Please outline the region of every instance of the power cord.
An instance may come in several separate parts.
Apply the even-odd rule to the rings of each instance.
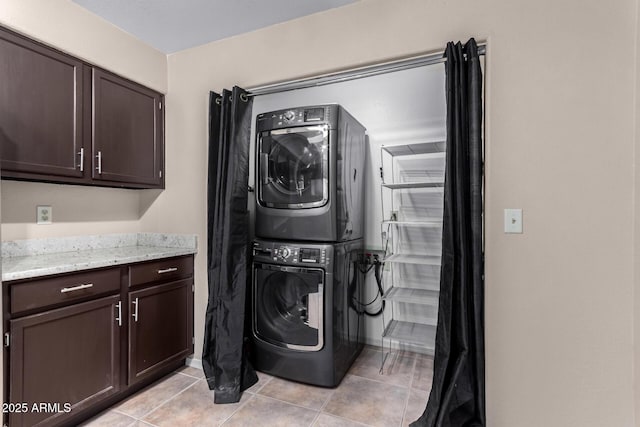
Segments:
[[[370,301],[365,303],[356,298],[356,292],[359,280],[361,280],[360,275],[356,274],[353,277],[349,286],[350,304],[353,309],[359,314],[364,314],[371,317],[376,317],[383,313],[385,306],[385,300],[383,299],[384,293],[382,285],[382,274],[384,263],[380,261],[378,254],[373,254],[373,262],[366,268],[362,269],[362,262],[354,261],[356,265],[357,270],[363,273],[362,277],[366,278],[366,274],[373,269],[374,271],[374,275],[377,285],[377,292],[374,298]],[[377,311],[371,312],[366,308],[375,303],[380,300],[380,307]]]

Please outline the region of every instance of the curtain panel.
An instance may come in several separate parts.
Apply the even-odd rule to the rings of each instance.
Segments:
[[[257,382],[257,377],[248,360],[248,336],[246,332],[250,323],[247,319],[250,314],[248,307],[247,291],[250,275],[248,191],[249,153],[251,126],[252,99],[242,88],[234,87],[232,91],[224,90],[222,94],[210,92],[207,214],[208,228],[207,244],[208,302],[205,320],[205,331],[202,361],[209,388],[214,391],[214,402],[219,403],[234,403],[240,400],[241,392]]]
[[[438,320],[434,361],[434,377],[427,406],[422,416],[410,426],[415,427],[460,427],[485,425],[484,304],[484,280],[482,200],[483,177],[482,126],[482,74],[476,41],[472,38],[465,44],[449,42],[445,51],[446,67],[447,129],[442,256]]]

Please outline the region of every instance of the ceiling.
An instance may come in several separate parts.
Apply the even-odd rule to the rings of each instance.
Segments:
[[[252,31],[272,25],[352,3],[358,0],[167,0],[74,0],[72,1],[159,50],[168,54],[217,40]]]

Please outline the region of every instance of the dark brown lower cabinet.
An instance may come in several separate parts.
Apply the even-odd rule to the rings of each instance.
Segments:
[[[23,317],[10,321],[10,390],[8,403],[14,405],[9,416],[9,425],[13,427],[57,424],[75,412],[88,407],[118,392],[120,388],[120,328],[117,316],[117,305],[120,300],[119,294]]]
[[[12,427],[51,427],[75,425],[179,367],[193,351],[193,255],[40,278],[2,283],[5,342],[5,382],[4,423]]]
[[[131,315],[129,322],[129,384],[133,384],[145,378],[159,367],[176,360],[183,359],[192,353],[192,342],[193,330],[191,321],[192,317],[192,280],[182,280],[129,292],[129,308]]]

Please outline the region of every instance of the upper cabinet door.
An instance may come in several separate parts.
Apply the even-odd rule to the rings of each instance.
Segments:
[[[149,89],[94,67],[93,72],[93,133],[92,138],[93,156],[92,179],[117,182],[125,186],[136,183],[138,187],[163,187],[163,132],[162,95]]]
[[[82,154],[83,63],[76,59],[0,29],[0,148],[1,166],[3,175],[27,173],[57,177],[82,177],[83,172],[81,164]]]

